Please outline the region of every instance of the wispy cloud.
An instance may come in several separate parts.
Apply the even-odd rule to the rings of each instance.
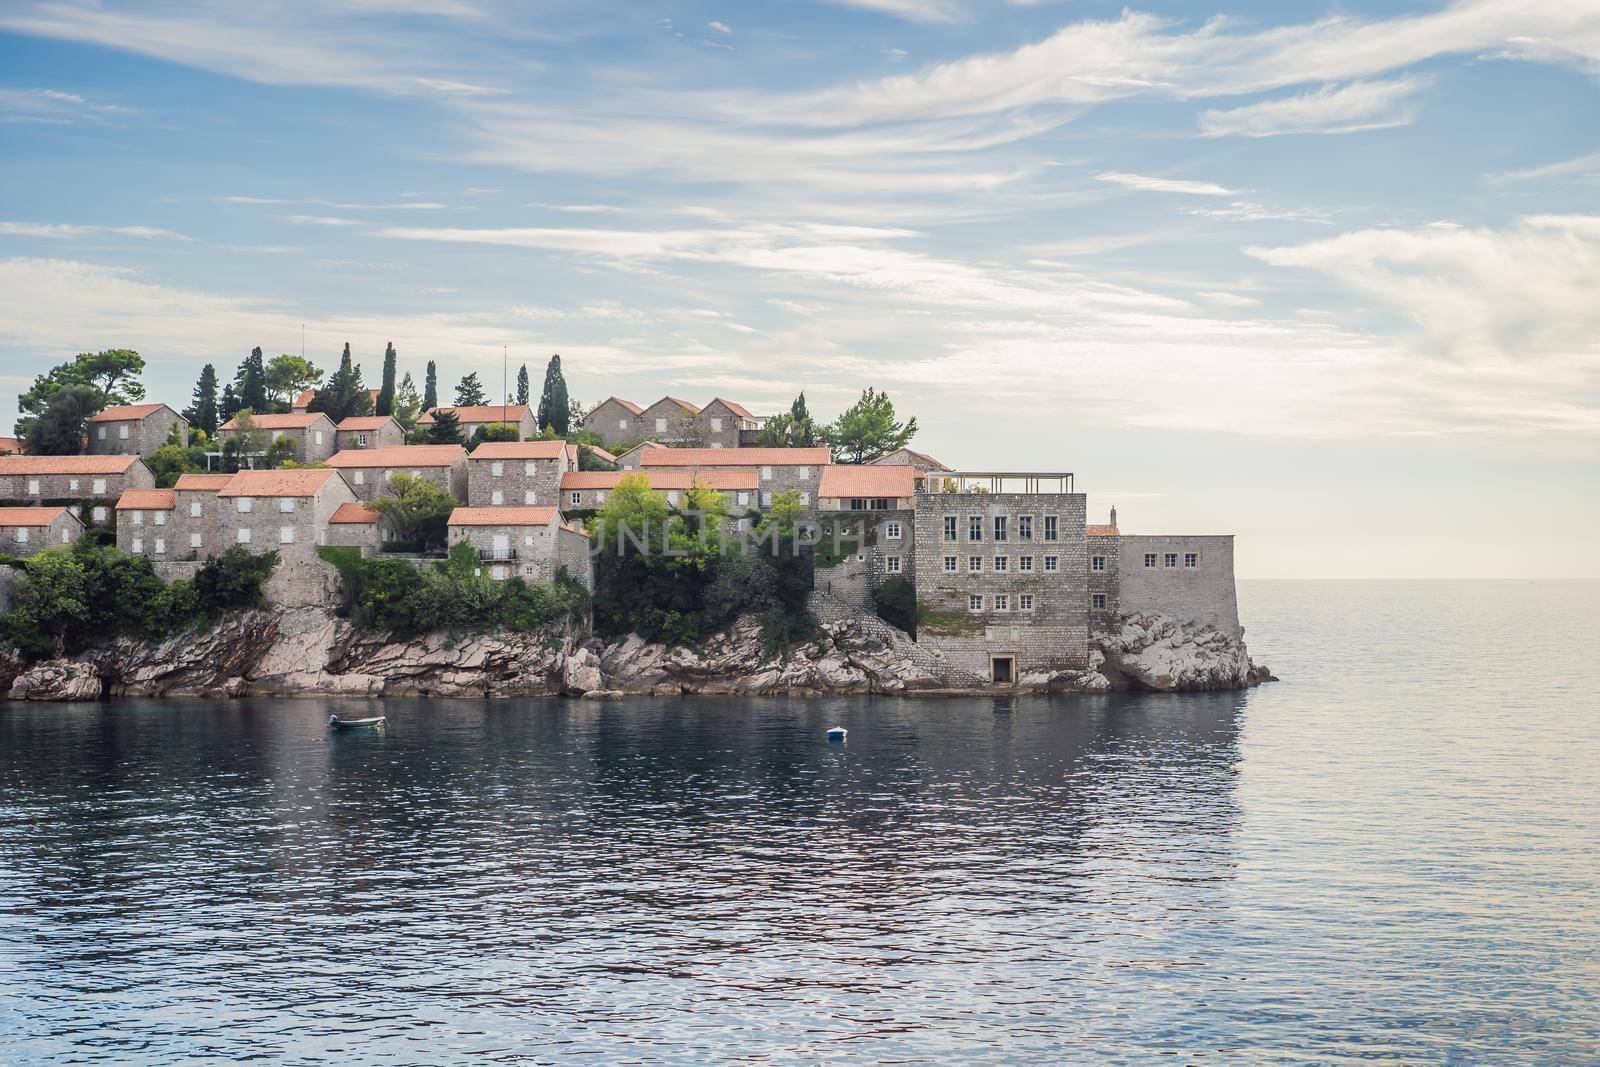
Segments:
[[[1200,117],[1201,130],[1208,136],[1266,137],[1300,133],[1342,134],[1405,125],[1415,120],[1416,108],[1409,105],[1409,98],[1428,83],[1427,78],[1409,77],[1386,81],[1355,82],[1341,87],[1329,86],[1307,93],[1228,110],[1205,110]]]
[[[1504,172],[1488,176],[1491,183],[1500,184],[1570,176],[1588,179],[1600,177],[1600,151],[1595,151],[1575,158],[1525,169]]]
[[[918,22],[951,22],[963,17],[964,8],[954,0],[826,0],[833,4],[867,10]]]
[[[216,198],[218,202],[242,205],[271,206],[311,205],[349,211],[439,210],[449,209],[446,203],[410,200],[385,203],[353,203],[332,201],[314,198],[278,198],[237,195],[229,195]]]
[[[707,28],[713,32],[725,35],[731,35],[733,31],[728,25],[720,21],[711,21],[707,23]]]
[[[1236,196],[1239,192],[1211,182],[1162,178],[1122,172],[1104,172],[1095,175],[1096,180],[1121,186],[1135,191],[1168,193],[1214,197]]]
[[[133,109],[119,105],[97,102],[76,93],[47,88],[31,89],[0,88],[0,121],[24,123],[64,124],[81,123],[104,124],[119,116],[131,114]]]
[[[287,221],[297,224],[330,227],[346,227],[362,225],[362,221],[340,217],[299,214],[291,214],[282,217]]]
[[[142,239],[161,239],[192,243],[193,238],[165,229],[146,226],[114,226],[67,224],[55,224],[9,221],[2,221],[0,225],[0,235],[20,237],[59,239],[69,239],[99,236],[118,236]]]

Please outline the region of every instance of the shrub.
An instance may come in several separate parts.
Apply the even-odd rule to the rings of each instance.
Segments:
[[[915,637],[916,627],[917,605],[913,584],[908,577],[902,575],[887,579],[873,591],[874,603],[878,616],[887,622]]]
[[[276,551],[255,555],[236,545],[209,559],[201,566],[194,580],[197,606],[202,614],[213,619],[227,611],[259,607],[264,601],[262,588],[281,558]]]
[[[447,539],[449,517],[458,504],[452,495],[429,480],[404,473],[398,473],[390,476],[387,493],[369,505],[390,521],[397,541],[433,546],[443,546]]]

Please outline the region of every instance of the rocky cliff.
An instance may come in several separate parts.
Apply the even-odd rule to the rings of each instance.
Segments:
[[[572,695],[599,699],[631,693],[801,694],[947,692],[962,689],[961,681],[901,633],[868,616],[829,622],[818,641],[774,655],[764,649],[759,626],[753,618],[698,646],[673,648],[632,637],[608,644],[565,625],[535,633],[462,636],[430,635],[402,642],[362,633],[321,607],[257,610],[158,643],[123,639],[76,657],[30,665],[0,658],[0,690],[14,700],[89,700],[115,696],[258,695],[291,694],[485,696]],[[1024,677],[1023,690],[1097,692],[1120,688],[1180,691],[1243,688],[1272,677],[1251,663],[1242,642],[1215,630],[1189,626],[1161,616],[1137,615],[1125,618],[1119,633],[1101,635],[1086,670]]]

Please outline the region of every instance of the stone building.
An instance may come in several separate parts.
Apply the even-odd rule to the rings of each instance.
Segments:
[[[406,473],[433,483],[459,500],[466,500],[468,477],[466,450],[458,445],[401,445],[387,447],[339,451],[327,460],[328,466],[339,472],[357,499],[367,503],[389,494],[389,479],[393,474]]]
[[[276,550],[288,555],[312,553],[317,546],[326,544],[329,521],[341,505],[357,501],[354,494],[336,469],[316,469],[239,471],[217,494],[215,542],[221,550],[236,544],[258,554]]]
[[[70,507],[58,505],[34,507],[0,507],[0,552],[14,557],[27,557],[45,548],[72,544],[86,527]]]
[[[1091,631],[1115,628],[1120,612],[1120,539],[1118,530],[1116,509],[1112,507],[1108,524],[1087,524],[1086,529],[1088,564],[1087,582]]]
[[[637,470],[641,469],[643,453],[648,449],[662,448],[667,447],[656,441],[646,440],[617,455],[615,462],[619,470]]]
[[[752,444],[754,436],[761,430],[765,420],[751,414],[743,405],[720,398],[715,398],[700,410],[701,439],[705,448],[737,448]]]
[[[247,455],[255,455],[257,443],[265,449],[282,438],[293,442],[292,458],[299,463],[325,462],[337,449],[337,429],[325,413],[267,413],[250,415],[260,441],[251,443],[246,432],[240,429],[238,416],[231,418],[219,428],[219,442],[238,438]]]
[[[640,460],[642,469],[670,468],[697,471],[752,469],[757,473],[759,489],[759,508],[771,506],[773,493],[790,490],[799,491],[803,505],[814,508],[823,471],[832,459],[827,447],[811,448],[750,448],[728,449],[693,448],[661,448],[645,449]]]
[[[915,500],[921,472],[909,466],[828,465],[824,469],[819,483],[817,512],[828,520],[824,534],[839,545],[818,545],[822,548],[856,548],[869,585],[874,588],[890,577],[912,578],[915,543]],[[836,581],[847,580],[853,568],[831,576]]]
[[[907,448],[903,448],[869,461],[867,465],[880,466],[909,466],[921,471],[948,471],[952,469],[930,455]]]
[[[915,578],[917,598],[926,615],[918,628],[917,642],[941,654],[952,664],[1003,685],[1028,675],[1049,670],[1082,668],[1087,661],[1088,611],[1085,495],[1074,492],[1072,474],[949,473],[924,478],[915,497]]]
[[[173,537],[182,550],[177,559],[206,559],[229,546],[218,543],[218,493],[235,477],[229,474],[187,473],[180,476],[174,486],[175,502],[172,521],[176,528]]]
[[[359,548],[363,556],[370,556],[380,552],[384,543],[393,539],[393,528],[387,519],[364,503],[344,503],[329,517],[327,531],[327,545],[332,546]]]
[[[1121,535],[1117,538],[1120,561],[1118,572],[1118,607],[1121,615],[1150,610],[1185,621],[1207,623],[1236,637],[1242,634],[1238,615],[1234,566],[1234,535]]]
[[[336,426],[336,443],[338,451],[404,446],[406,435],[400,423],[391,416],[350,416]]]
[[[657,401],[642,412],[643,433],[666,444],[681,447],[701,447],[703,443],[703,427],[700,420],[700,409],[690,402],[669,396]]]
[[[476,549],[490,577],[501,580],[517,576],[529,581],[552,581],[561,569],[587,589],[593,589],[593,572],[588,537],[580,530],[564,522],[558,508],[527,507],[457,508],[449,518],[448,539],[451,548],[464,541]]]
[[[468,479],[466,502],[472,507],[535,507],[556,506],[562,477],[577,467],[576,448],[561,440],[535,440],[520,442],[483,442],[472,452],[467,461]]]
[[[665,494],[669,505],[675,507],[684,499],[689,488],[697,482],[724,494],[730,515],[737,517],[756,506],[759,491],[756,471],[752,469],[710,470],[686,470],[659,468],[645,471],[568,472],[561,478],[559,506],[567,513],[593,512],[604,506],[609,494],[624,477],[645,477],[652,489]]]
[[[136,454],[114,455],[42,456],[0,456],[0,503],[69,503],[88,502],[90,516],[96,524],[110,521],[113,506],[125,490],[132,488],[155,488],[155,477]]]
[[[183,416],[164,403],[110,406],[91,418],[89,424],[89,452],[96,454],[131,454],[149,456],[166,443],[175,426],[179,428],[181,444],[188,445],[189,423]]]
[[[182,535],[175,521],[176,495],[175,489],[130,489],[123,493],[117,503],[116,544],[122,551],[160,561],[182,558],[186,551],[181,539]]]
[[[597,434],[608,448],[637,441],[647,432],[642,421],[643,409],[633,402],[612,396],[598,405],[584,417],[583,428]]]
[[[539,432],[534,411],[528,404],[508,404],[506,405],[460,406],[443,405],[423,414],[417,424],[424,427],[431,427],[435,421],[435,412],[442,410],[454,412],[457,417],[464,444],[469,444],[477,430],[498,423],[510,423],[516,427],[520,440],[535,436]]]

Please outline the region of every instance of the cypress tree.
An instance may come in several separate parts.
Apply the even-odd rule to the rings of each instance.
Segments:
[[[239,400],[233,384],[229,383],[223,389],[219,403],[218,413],[219,425],[232,419],[235,414],[245,406]]]
[[[384,360],[381,390],[377,399],[375,414],[382,416],[393,415],[396,388],[397,354],[391,340],[387,345]]]
[[[529,402],[530,394],[530,380],[526,364],[522,364],[519,370],[517,381],[516,404],[525,405]]]
[[[438,406],[437,371],[435,362],[430,360],[426,367],[425,383],[422,401],[422,411],[426,412]]]
[[[558,436],[568,433],[570,422],[570,407],[567,388],[562,371],[559,353],[552,356],[548,364],[538,411],[538,424],[540,428],[552,427]]]
[[[248,407],[255,412],[269,411],[265,363],[261,348],[257,345],[241,364],[235,378],[235,393],[240,407]]]
[[[463,377],[456,387],[455,406],[483,406],[487,404],[487,399],[477,373],[472,371]]]
[[[214,365],[207,363],[203,368],[193,392],[191,406],[182,413],[193,429],[202,430],[210,437],[215,437],[219,423],[218,381]]]
[[[356,415],[370,415],[373,409],[371,397],[363,383],[359,365],[353,365],[349,343],[344,346],[339,370],[332,375],[325,386],[318,390],[308,410],[324,412],[336,424],[349,417]]]

